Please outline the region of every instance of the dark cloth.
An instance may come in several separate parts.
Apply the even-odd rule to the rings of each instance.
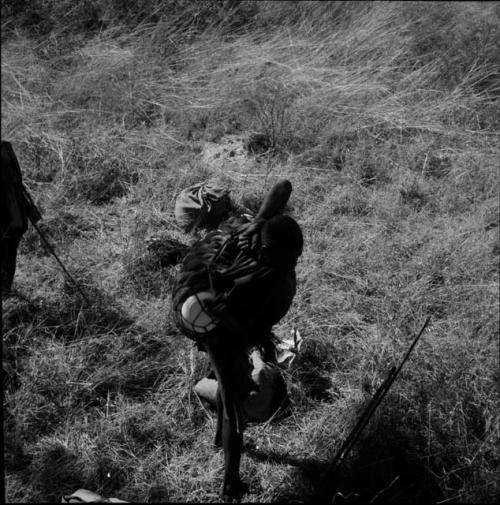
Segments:
[[[1,145],[1,158],[0,217],[1,249],[0,253],[2,292],[10,291],[15,272],[18,243],[27,229],[28,223],[29,203],[26,198],[19,164],[10,143],[2,140]]]
[[[27,206],[23,192],[21,171],[10,142],[1,141],[1,208],[0,221],[2,236],[11,232],[19,233],[23,233],[27,230],[28,220]]]
[[[245,229],[245,225],[234,230],[230,227],[209,234],[203,239],[194,244],[184,258],[173,289],[173,303],[174,317],[180,329],[189,337],[196,341],[204,340],[207,336],[191,333],[183,327],[180,313],[183,303],[189,296],[201,291],[210,290],[221,299],[224,310],[217,318],[223,321],[211,332],[220,332],[223,325],[226,330],[233,330],[234,336],[245,346],[258,345],[270,339],[271,328],[287,313],[295,293],[296,285],[294,270],[282,272],[263,264],[238,247],[238,235]],[[232,320],[239,328],[230,325]]]
[[[260,348],[265,360],[272,363],[276,362],[275,338],[271,331],[272,327],[286,314],[292,302],[296,289],[295,271],[278,271],[260,263],[253,257],[241,250],[238,245],[238,238],[250,223],[234,220],[222,229],[209,234],[203,239],[194,244],[184,258],[173,289],[173,308],[174,318],[180,330],[187,336],[195,341],[201,350],[205,350],[204,342],[224,342],[228,347],[229,358],[235,363],[240,363],[235,368],[235,375],[241,383],[249,382],[240,375],[250,378],[251,367],[240,365],[249,362],[248,349],[255,346]],[[192,294],[210,289],[223,300],[224,312],[213,315],[222,321],[211,331],[206,334],[198,334],[191,332],[182,325],[181,312],[182,304]]]
[[[3,293],[8,293],[11,288],[15,272],[16,266],[17,250],[22,234],[21,232],[10,231],[7,236],[2,233],[1,244],[1,288]]]

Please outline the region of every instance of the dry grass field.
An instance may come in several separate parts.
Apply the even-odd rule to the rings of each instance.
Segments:
[[[285,335],[296,326],[304,339],[302,351],[286,374],[293,407],[291,415],[270,423],[251,425],[245,435],[255,446],[242,457],[242,473],[252,492],[244,497],[249,502],[308,501],[318,488],[321,474],[392,365],[398,363],[428,314],[432,321],[410,359],[337,476],[335,500],[350,503],[497,503],[500,497],[499,304],[500,4],[495,2],[321,2],[50,0],[24,1],[2,0],[1,107],[2,139],[11,141],[20,161],[25,182],[43,215],[42,226],[64,263],[92,300],[88,306],[30,228],[21,242],[13,296],[2,300],[5,497],[7,502],[56,501],[80,487],[131,501],[218,502],[224,455],[212,447],[215,419],[191,390],[206,371],[206,359],[175,329],[170,312],[170,293],[175,267],[162,268],[148,252],[145,240],[157,234],[189,242],[174,221],[174,201],[181,188],[214,176],[228,184],[236,202],[255,205],[278,179],[287,177],[294,187],[288,210],[304,229],[305,249],[297,268],[298,294],[277,332]],[[234,138],[249,139],[253,133],[261,140],[236,157],[230,149],[210,157],[207,153]]]

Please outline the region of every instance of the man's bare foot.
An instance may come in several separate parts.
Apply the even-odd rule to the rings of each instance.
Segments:
[[[238,501],[242,498],[242,496],[248,492],[249,486],[245,482],[238,478],[238,480],[229,482],[225,482],[223,486],[222,497],[223,501],[227,502]]]

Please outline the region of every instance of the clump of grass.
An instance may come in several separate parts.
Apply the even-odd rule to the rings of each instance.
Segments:
[[[65,356],[62,350],[64,346],[60,344],[39,345],[46,352],[51,352],[52,360],[44,359],[42,354],[36,352],[25,358],[22,374],[19,387],[8,395],[6,399],[6,412],[20,431],[24,440],[31,442],[42,436],[52,433],[54,429],[66,421],[71,408],[78,404],[78,394],[75,388],[70,385],[72,378],[78,384],[76,373],[72,370],[72,366],[78,366],[81,359],[75,356]],[[68,395],[69,391],[77,393]]]
[[[353,215],[362,216],[367,215],[370,211],[370,203],[365,192],[361,186],[354,184],[351,186],[344,186],[335,193],[325,203],[325,208],[330,207],[330,215]]]
[[[97,205],[106,204],[114,198],[122,197],[127,193],[129,185],[137,182],[138,176],[134,170],[130,170],[122,160],[101,155],[95,156],[86,155],[84,147],[83,152],[79,149],[71,153],[71,160],[66,172],[62,176],[60,183],[63,189],[63,197],[70,201],[81,200]]]
[[[66,246],[78,238],[82,238],[91,232],[95,231],[96,225],[86,215],[81,213],[78,209],[63,209],[58,214],[45,216],[37,225],[42,234],[49,240],[51,244],[61,246]],[[34,227],[29,226],[27,231],[23,236],[18,250],[24,254],[32,254],[36,256],[46,256],[50,254],[45,244],[38,231]]]
[[[423,184],[419,181],[417,177],[413,177],[408,180],[403,181],[402,185],[400,189],[400,199],[401,203],[410,205],[417,210],[421,209],[428,201],[428,195],[423,186]]]
[[[156,296],[167,296],[170,292],[173,285],[175,274],[175,267],[182,259],[187,250],[188,246],[164,233],[162,236],[157,236],[147,244],[147,250],[141,255],[134,258],[131,251],[124,257],[124,269],[125,277],[124,282],[130,282],[138,295],[141,296],[149,295]]]
[[[46,138],[39,136],[31,135],[19,142],[19,149],[16,149],[16,153],[19,159],[23,177],[30,183],[48,183],[54,181],[61,163],[57,153]]]
[[[109,295],[103,293],[82,275],[77,272],[73,272],[74,278],[86,296],[88,300],[84,299],[79,289],[68,279],[63,279],[53,288],[58,291],[58,295],[49,300],[40,298],[13,301],[4,309],[4,331],[9,334],[14,343],[20,338],[24,339],[26,329],[22,326],[27,317],[30,321],[29,333],[36,338],[56,338],[64,341],[71,341],[96,332],[107,331],[123,331],[132,326],[133,321]]]
[[[130,396],[137,396],[143,394],[154,385],[158,383],[164,374],[172,370],[172,364],[165,349],[161,349],[160,342],[157,338],[141,339],[131,335],[121,341],[115,354],[108,352],[108,356],[92,374],[90,379],[93,385],[93,389],[98,396],[105,396],[107,391],[118,392],[123,392]],[[92,354],[95,349],[89,349]]]
[[[126,272],[124,282],[126,284],[131,284],[139,297],[147,296],[164,297],[168,295],[169,289],[173,284],[174,274],[171,268],[167,267],[163,268],[160,262],[156,257],[140,257],[135,260],[127,261]]]

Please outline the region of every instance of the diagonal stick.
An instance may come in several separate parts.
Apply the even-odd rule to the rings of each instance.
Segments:
[[[392,367],[386,379],[377,390],[365,410],[356,424],[328,467],[324,474],[320,488],[323,497],[326,490],[331,486],[331,479],[342,462],[347,456],[375,411],[382,401],[404,365],[424,331],[432,317],[429,316],[408,350],[398,368]]]
[[[57,255],[53,247],[33,220],[32,219],[32,224],[40,236],[44,244],[47,249],[53,256],[61,267],[66,275],[72,282],[78,290],[88,305],[92,305],[89,299],[80,286],[68,271],[63,264]]]

